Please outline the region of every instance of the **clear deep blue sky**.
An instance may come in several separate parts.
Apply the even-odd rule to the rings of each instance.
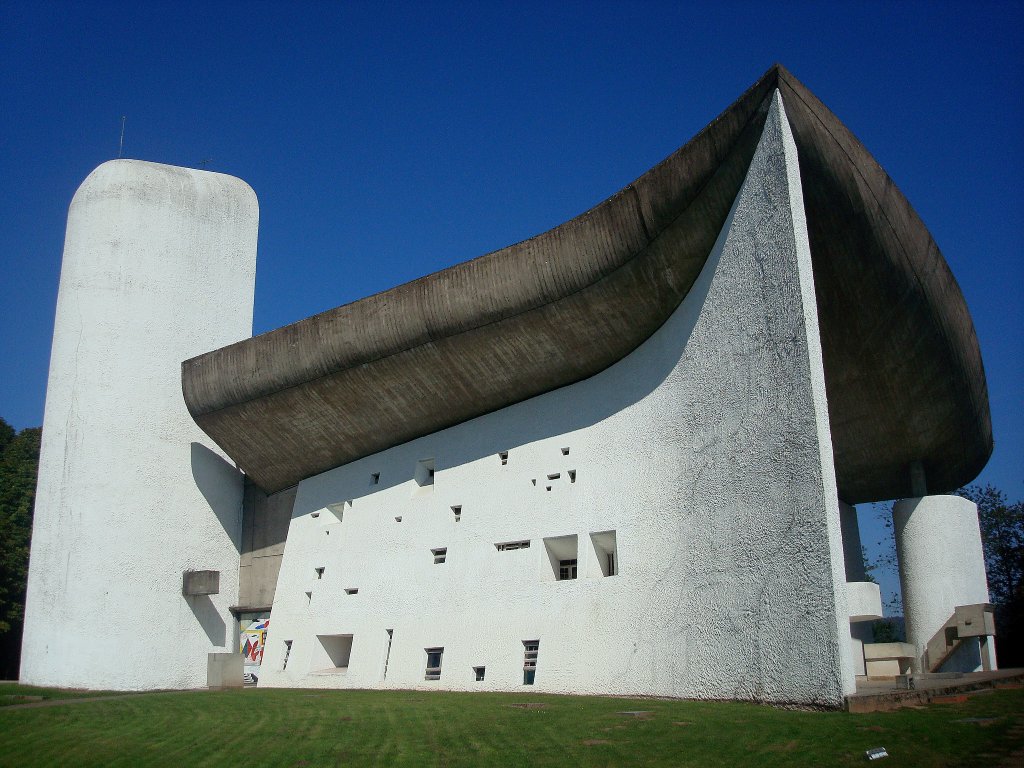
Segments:
[[[775,61],[783,63],[843,120],[893,177],[929,227],[957,278],[973,315],[988,376],[996,450],[981,479],[1024,498],[1022,265],[1024,125],[1024,12],[1020,3],[600,3],[157,3],[67,3],[0,0],[0,292],[2,296],[0,414],[18,428],[41,424],[66,211],[76,187],[97,164],[117,156],[121,117],[126,114],[125,157],[217,170],[245,179],[259,196],[261,217],[254,331],[265,331],[540,233],[606,198],[682,144],[719,113]]]

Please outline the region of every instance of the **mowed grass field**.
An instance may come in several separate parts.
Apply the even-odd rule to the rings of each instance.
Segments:
[[[376,691],[257,690],[149,693],[32,707],[0,706],[0,765],[7,766],[391,766],[826,766],[866,765],[866,749],[884,745],[890,754],[879,766],[1024,766],[1024,689],[988,691],[919,709],[858,715],[841,712],[790,711],[751,704],[515,694]],[[0,695],[11,696],[14,686],[5,686]],[[18,688],[16,693],[34,695],[32,689]]]

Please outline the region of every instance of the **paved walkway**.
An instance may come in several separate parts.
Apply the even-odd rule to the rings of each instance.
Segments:
[[[1024,687],[1024,668],[997,670],[998,671],[954,674],[921,674],[895,678],[857,681],[857,693],[847,697],[847,709],[851,712],[866,712],[890,710],[910,706],[922,706],[935,701],[957,696],[967,696],[986,690],[1004,687]]]

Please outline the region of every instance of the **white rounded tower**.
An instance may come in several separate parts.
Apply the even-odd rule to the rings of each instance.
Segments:
[[[190,418],[179,385],[182,360],[251,336],[258,215],[256,195],[243,181],[226,175],[132,160],[115,160],[96,168],[75,193],[69,212],[49,374],[27,596],[21,675],[22,682],[57,686],[120,689],[179,688],[206,685],[207,653],[234,649],[233,621],[228,608],[236,599],[243,478]],[[208,579],[198,595],[184,596],[183,573],[194,570],[220,572],[224,577]]]

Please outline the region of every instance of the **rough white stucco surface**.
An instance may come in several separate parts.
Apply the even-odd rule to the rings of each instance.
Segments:
[[[240,477],[189,417],[180,390],[181,360],[251,335],[258,211],[255,193],[241,181],[225,175],[130,160],[103,163],[85,180],[74,196],[69,212],[48,384],[28,586],[21,679],[31,684],[114,689],[181,688],[206,685],[207,652],[237,648],[229,607],[236,598],[242,484]],[[187,570],[220,570],[219,595],[183,598],[182,573]]]
[[[916,648],[915,670],[923,672],[923,656],[928,642],[953,614],[956,606],[984,603],[989,599],[977,509],[975,503],[957,496],[938,495],[899,500],[894,506],[893,514],[907,641]],[[963,669],[963,653],[955,661],[960,667],[946,671],[973,671],[981,668],[981,660],[976,651],[969,669]]]
[[[260,686],[394,687],[644,694],[840,704],[853,682],[842,544],[812,277],[795,146],[777,93],[759,148],[713,252],[688,297],[660,330],[626,359],[589,379],[337,468],[300,483],[279,578]],[[575,536],[579,578],[556,581],[549,554],[564,559],[573,542]],[[524,641],[540,641],[535,686],[523,686]],[[425,681],[426,648],[444,648],[439,681]],[[614,530],[619,573],[603,576],[603,553]],[[417,485],[417,462],[434,460],[434,485]],[[496,543],[530,540],[528,549],[498,551]],[[337,650],[333,661],[320,638],[351,635],[326,641]],[[444,563],[434,564],[438,548],[446,548]],[[484,667],[484,681],[477,681],[473,667]]]

